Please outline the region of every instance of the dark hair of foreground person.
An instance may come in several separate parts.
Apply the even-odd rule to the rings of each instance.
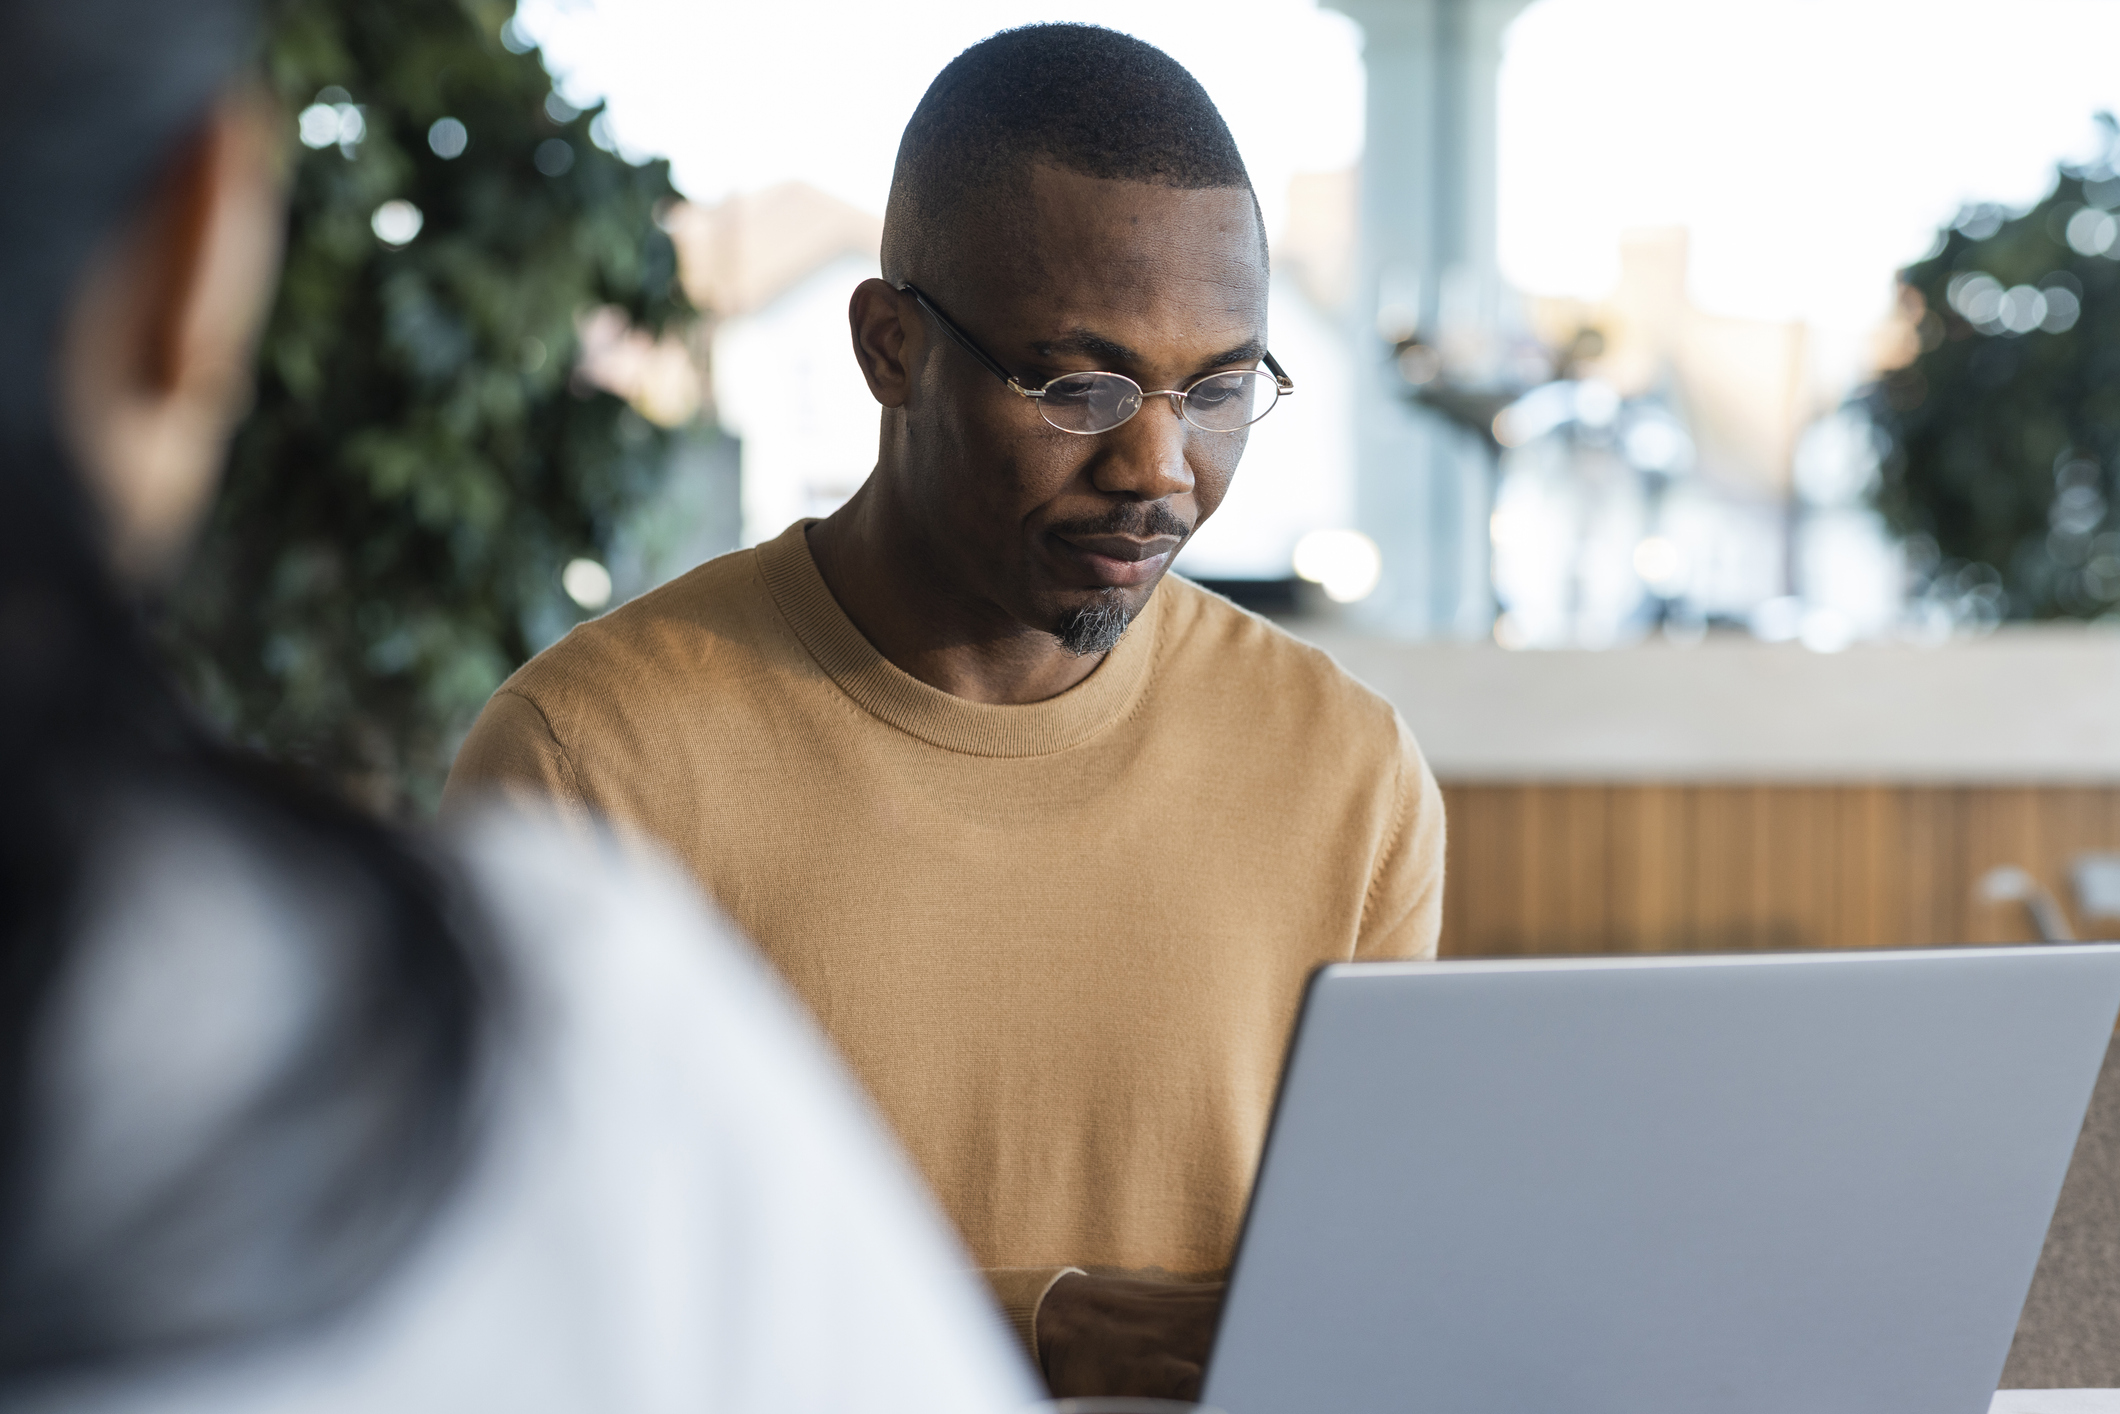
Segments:
[[[133,593],[111,570],[106,531],[62,432],[58,351],[70,313],[93,281],[94,257],[134,223],[187,160],[207,111],[239,80],[255,49],[255,14],[240,0],[13,0],[0,10],[5,199],[0,207],[0,424],[0,781],[0,1286],[0,1391],[19,1381],[276,1333],[335,1310],[368,1287],[420,1232],[466,1154],[485,997],[473,922],[456,911],[443,873],[391,832],[210,742],[173,695],[150,651]],[[221,904],[235,886],[270,896],[309,926],[280,964],[307,1010],[286,1044],[257,1052],[231,1103],[202,1132],[130,1135],[127,1163],[83,1168],[96,1140],[62,1137],[80,1117],[61,1033],[78,996],[102,980],[91,944],[109,918],[146,917],[150,931],[186,926],[170,895],[136,899],[127,850],[158,839],[213,849],[234,877],[192,879],[172,897]],[[213,1021],[147,1006],[119,1036],[139,1073],[156,1074],[158,1046],[193,1047]]]

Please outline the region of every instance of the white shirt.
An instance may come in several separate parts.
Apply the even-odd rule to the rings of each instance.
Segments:
[[[263,1348],[69,1382],[43,1392],[30,1407],[53,1410],[311,1414],[351,1410],[769,1414],[1004,1414],[1037,1398],[1029,1369],[926,1194],[815,1029],[768,970],[673,870],[640,850],[509,817],[481,820],[457,841],[504,947],[517,1017],[479,1156],[418,1246],[357,1307],[322,1327]],[[136,905],[104,909],[94,954],[98,997],[155,996],[166,1007],[183,978],[210,978],[225,997],[229,950],[261,928],[314,926],[227,863],[228,844],[190,832],[153,831],[154,847],[129,873]],[[202,1052],[229,1051],[229,1026],[201,1024]],[[153,985],[122,985],[132,967]]]

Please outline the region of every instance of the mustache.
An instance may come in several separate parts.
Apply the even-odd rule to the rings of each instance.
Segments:
[[[1050,528],[1051,532],[1064,536],[1122,535],[1143,539],[1170,535],[1182,541],[1190,536],[1192,527],[1180,518],[1163,502],[1118,504],[1100,516],[1055,523]]]

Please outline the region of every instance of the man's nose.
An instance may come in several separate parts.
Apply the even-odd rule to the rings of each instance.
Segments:
[[[1107,445],[1092,478],[1100,491],[1151,501],[1192,491],[1195,477],[1185,455],[1190,428],[1181,415],[1179,399],[1155,393],[1146,399],[1139,412],[1122,426],[1102,435]]]

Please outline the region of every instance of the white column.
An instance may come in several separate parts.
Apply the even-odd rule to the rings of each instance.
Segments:
[[[1365,608],[1377,627],[1406,636],[1480,638],[1490,631],[1493,607],[1488,565],[1489,463],[1483,446],[1406,401],[1406,386],[1388,360],[1391,342],[1413,332],[1448,356],[1450,376],[1476,382],[1492,375],[1502,291],[1496,263],[1496,86],[1503,32],[1528,0],[1325,0],[1364,26],[1368,92],[1361,214],[1361,281],[1354,304],[1357,359],[1357,526],[1378,542],[1385,563],[1382,583]]]

